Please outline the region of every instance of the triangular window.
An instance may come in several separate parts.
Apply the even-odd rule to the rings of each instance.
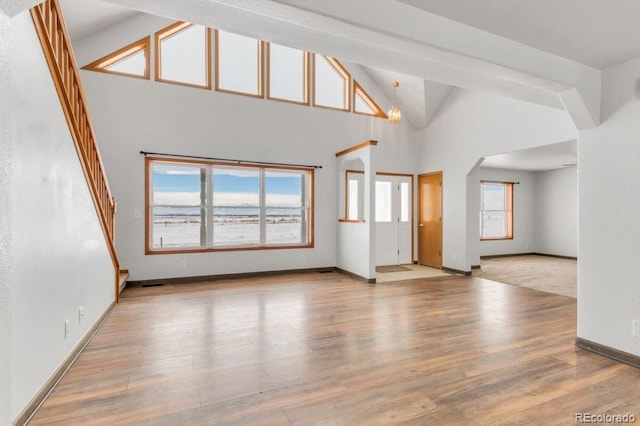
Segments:
[[[149,53],[150,45],[150,37],[145,37],[87,65],[83,69],[108,73],[145,79],[149,79],[150,57]]]
[[[360,114],[373,116],[387,119],[387,116],[384,112],[367,92],[354,80],[354,112]]]
[[[337,59],[320,55],[315,55],[314,68],[314,106],[318,106],[337,109],[346,111],[350,111],[350,75]]]

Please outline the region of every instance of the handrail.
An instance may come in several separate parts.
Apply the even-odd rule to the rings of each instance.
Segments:
[[[48,0],[31,9],[31,14],[66,117],[67,122],[98,214],[116,272],[116,287],[118,286],[119,265],[115,250],[115,221],[116,203],[110,191],[103,163],[98,148],[77,66],[58,0]],[[119,292],[116,288],[116,298],[118,299]]]

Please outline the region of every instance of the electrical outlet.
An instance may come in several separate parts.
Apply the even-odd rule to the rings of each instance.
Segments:
[[[66,320],[65,322],[65,326],[64,330],[65,334],[65,339],[67,339],[69,337],[70,333],[70,320]]]
[[[457,260],[457,254],[453,254],[452,257],[452,261],[456,262]]]
[[[81,324],[83,323],[84,315],[84,307],[80,307],[78,313],[78,320],[79,324]]]
[[[640,338],[640,321],[638,320],[633,320],[632,323],[632,335],[637,338]]]
[[[140,218],[141,216],[141,211],[137,209],[133,211],[133,214],[134,218]]]
[[[181,269],[185,269],[187,266],[186,260],[181,260],[179,264]]]

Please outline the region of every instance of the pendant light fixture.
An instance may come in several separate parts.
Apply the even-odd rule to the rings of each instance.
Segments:
[[[396,89],[399,85],[399,81],[393,81],[393,103],[391,108],[388,112],[388,121],[393,124],[398,123],[402,117],[402,113],[396,104]]]

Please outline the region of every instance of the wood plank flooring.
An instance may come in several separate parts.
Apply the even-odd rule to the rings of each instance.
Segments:
[[[120,303],[32,420],[31,425],[49,424],[70,425],[94,424],[205,425],[213,424],[256,425],[377,425],[575,424],[575,413],[633,414],[640,420],[640,370],[575,348],[576,299],[498,283],[474,277],[431,281],[416,280],[367,285],[337,273],[311,273],[173,286],[125,289]]]

